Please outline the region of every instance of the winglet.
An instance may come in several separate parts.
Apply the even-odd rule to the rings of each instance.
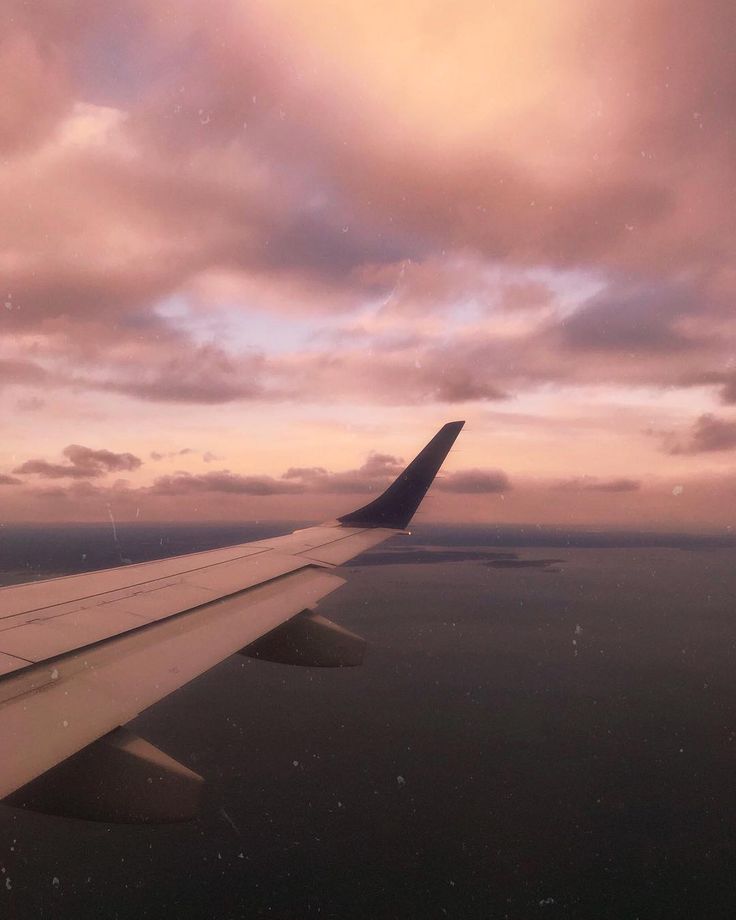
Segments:
[[[464,424],[464,420],[446,423],[417,456],[387,489],[384,493],[364,507],[338,518],[340,523],[352,526],[379,527],[402,529],[406,528],[429,488]]]

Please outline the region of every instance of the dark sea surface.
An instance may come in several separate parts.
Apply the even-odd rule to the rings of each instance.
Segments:
[[[340,670],[298,669],[235,656],[131,722],[133,730],[209,779],[205,812],[197,822],[166,826],[118,826],[71,821],[0,807],[0,920],[7,918],[445,918],[640,918],[733,918],[736,911],[736,537],[570,531],[549,528],[422,527],[355,560],[339,572],[349,581],[320,605],[320,612],[368,638],[369,650],[364,667]],[[304,525],[271,523],[256,525],[146,525],[0,528],[0,585],[149,559],[266,537]]]

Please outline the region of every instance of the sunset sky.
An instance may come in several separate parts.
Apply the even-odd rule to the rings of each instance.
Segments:
[[[349,510],[385,484],[446,420],[467,419],[466,427],[426,505],[423,520],[720,528],[736,523],[736,207],[736,4],[731,0],[532,0],[389,2],[382,0],[138,0],[31,3],[5,0],[0,11],[0,332],[0,521],[325,519]]]

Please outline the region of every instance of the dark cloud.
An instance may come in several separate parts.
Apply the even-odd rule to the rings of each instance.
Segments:
[[[72,497],[68,491],[60,487],[51,487],[37,490],[37,494],[47,500],[66,500]]]
[[[387,475],[395,476],[403,469],[404,465],[403,459],[389,454],[374,452],[369,455],[365,463],[359,468],[358,472],[366,476],[373,477],[381,477]]]
[[[157,478],[150,490],[154,494],[169,495],[217,492],[221,493],[261,495],[317,493],[342,494],[356,494],[383,490],[404,466],[400,459],[388,454],[372,453],[361,467],[355,470],[331,472],[321,467],[290,468],[279,478],[268,476],[245,476],[226,470],[195,474],[181,472]]]
[[[0,151],[6,154],[13,154],[32,147],[46,139],[73,101],[72,84],[62,48],[65,29],[60,22],[62,16],[39,16],[16,0],[7,0],[0,15],[0,26],[2,33],[0,44],[0,81],[6,89],[0,102]]]
[[[35,474],[43,478],[58,479],[56,478],[84,479],[94,476],[99,476],[103,474],[98,468],[91,472],[88,468],[78,467],[71,464],[63,464],[50,462],[42,459],[29,459],[16,468],[13,472],[24,474]]]
[[[327,401],[361,399],[396,405],[408,405],[427,402],[460,403],[474,400],[493,401],[509,398],[501,384],[505,368],[513,363],[515,354],[507,342],[489,341],[481,334],[474,341],[461,338],[458,342],[448,335],[439,342],[419,348],[411,342],[405,347],[385,351],[380,338],[374,342],[369,336],[360,348],[345,348],[323,353],[305,352],[299,355],[269,360],[269,369],[284,390],[290,390],[296,398],[298,391]]]
[[[694,387],[709,386],[720,387],[719,393],[721,402],[726,405],[736,405],[736,375],[731,371],[720,371],[699,368],[696,370],[685,373],[676,380],[676,385],[684,387]],[[723,337],[723,343],[728,350],[734,346],[731,337],[726,333]],[[721,358],[730,364],[730,355],[724,354]]]
[[[383,491],[389,484],[403,469],[403,461],[395,456],[381,453],[371,453],[364,464],[356,470],[337,472],[331,472],[322,467],[302,468],[290,468],[281,476],[285,480],[300,484],[303,491],[339,494],[356,494]]]
[[[502,493],[510,490],[512,486],[508,476],[500,470],[469,469],[448,474],[438,479],[435,484],[435,488],[443,491],[469,494]]]
[[[225,470],[208,472],[203,474],[193,474],[182,472],[157,478],[150,490],[153,494],[164,495],[180,495],[202,493],[222,493],[260,496],[297,493],[302,490],[299,484],[285,481],[268,476],[245,476]]]
[[[103,473],[115,471],[128,471],[138,469],[142,464],[141,459],[129,452],[117,453],[103,449],[93,449],[80,445],[69,445],[63,451],[64,456],[68,458],[75,467],[91,470],[98,470]]]
[[[351,272],[369,262],[392,264],[396,259],[409,254],[411,250],[405,242],[403,246],[397,241],[392,241],[389,234],[379,233],[359,224],[350,226],[348,214],[341,221],[338,213],[323,212],[297,214],[282,226],[273,229],[259,266],[259,270],[285,270],[291,272],[305,272],[332,283],[349,278]]]
[[[496,383],[484,378],[483,368],[475,369],[456,366],[439,367],[439,375],[433,379],[435,386],[432,396],[436,402],[456,403],[480,400],[498,400],[508,398],[508,393],[501,389]]]
[[[79,445],[69,445],[62,452],[70,463],[50,462],[40,458],[27,460],[13,471],[17,473],[35,474],[45,478],[54,478],[85,479],[101,477],[111,472],[137,470],[142,464],[141,459],[131,453],[117,453],[103,449],[94,449]]]
[[[45,370],[40,366],[34,362],[23,360],[0,359],[0,386],[12,384],[37,384],[41,383],[45,380],[47,375]],[[2,307],[0,304],[0,311]]]
[[[608,479],[602,479],[587,476],[566,480],[553,484],[551,488],[558,491],[568,491],[572,492],[585,491],[619,493],[637,491],[641,489],[641,481],[624,477]]]
[[[703,414],[695,421],[687,438],[683,441],[670,432],[663,436],[663,449],[668,453],[673,455],[684,454],[698,454],[702,453],[736,449],[736,420],[723,419],[711,414]]]
[[[333,473],[321,467],[307,468],[291,468],[283,475],[284,479],[301,483],[305,492],[348,493],[365,493],[383,491],[404,467],[404,461],[391,455],[374,453],[370,455],[366,463],[356,470]],[[436,480],[435,488],[442,491],[473,494],[505,492],[512,488],[508,477],[504,472],[497,470],[470,469],[445,475]]]
[[[39,496],[45,499],[60,500],[78,503],[93,501],[96,508],[104,508],[103,518],[107,519],[107,508],[111,503],[129,499],[138,501],[147,494],[147,490],[131,488],[128,480],[119,479],[110,484],[99,485],[86,479],[72,478],[68,485],[61,485],[47,486],[24,490],[24,494],[31,496]],[[71,478],[67,476],[58,478]]]
[[[631,352],[673,352],[694,345],[694,341],[677,330],[675,324],[680,317],[697,311],[700,306],[698,292],[689,285],[677,285],[657,283],[610,285],[558,325],[564,345],[580,350],[605,350]]]
[[[17,485],[22,483],[22,480],[10,475],[0,473],[0,485]]]
[[[638,491],[641,487],[641,481],[623,477],[598,482],[588,487],[591,491],[612,492],[625,492]]]
[[[723,388],[721,392],[721,398],[724,403],[730,405],[736,404],[736,375],[731,374],[725,379]]]
[[[218,404],[262,395],[262,388],[257,378],[258,373],[263,365],[263,360],[253,355],[234,357],[215,345],[206,345],[164,360],[158,367],[147,368],[131,361],[128,367],[119,367],[118,379],[101,383],[101,388],[149,401]]]

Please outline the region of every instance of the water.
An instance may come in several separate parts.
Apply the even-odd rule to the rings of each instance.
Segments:
[[[285,667],[233,657],[138,718],[132,728],[209,779],[206,808],[199,822],[169,827],[121,827],[74,822],[0,809],[0,917],[326,917],[330,918],[731,917],[736,906],[732,880],[736,866],[734,769],[736,738],[736,548],[728,538],[425,527],[346,566],[347,584],[321,604],[321,612],[367,637],[370,650],[363,668],[327,671]],[[262,537],[290,527],[266,524],[237,527],[125,526],[114,543],[109,528],[1,529],[4,580],[166,555]]]

